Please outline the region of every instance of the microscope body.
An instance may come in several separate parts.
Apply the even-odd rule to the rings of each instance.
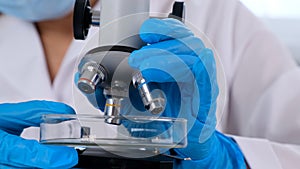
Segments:
[[[88,52],[81,60],[78,69],[80,76],[77,86],[84,93],[89,94],[93,94],[96,90],[99,87],[103,89],[103,94],[106,98],[105,108],[104,112],[107,117],[106,122],[110,124],[121,124],[119,118],[114,118],[121,115],[122,102],[124,98],[129,98],[129,88],[132,85],[138,90],[145,108],[153,114],[160,114],[164,109],[164,98],[153,98],[147,84],[140,71],[131,68],[128,64],[128,58],[131,53],[145,45],[139,37],[139,30],[143,22],[149,18],[150,0],[101,0],[100,23],[98,47]]]

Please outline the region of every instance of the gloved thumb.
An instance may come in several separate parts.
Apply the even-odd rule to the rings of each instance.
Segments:
[[[0,150],[1,153],[0,164],[5,165],[16,167],[22,167],[53,168],[70,168],[78,163],[78,157],[77,153],[75,149],[68,147],[58,146],[40,145],[37,141],[33,140],[26,140],[20,137],[13,135],[11,135],[5,132],[0,130],[0,135],[1,139]]]
[[[5,131],[11,134],[18,135],[24,130],[22,129],[32,126],[39,126],[42,120],[41,117],[45,114],[75,114],[75,111],[69,106],[65,104],[56,102],[46,101],[39,101],[35,100],[37,101],[32,101],[17,103],[10,103],[0,104],[0,129]]]

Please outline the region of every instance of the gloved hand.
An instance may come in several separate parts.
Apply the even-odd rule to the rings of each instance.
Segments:
[[[190,30],[185,27],[182,23],[173,19],[158,20],[160,19],[150,19],[143,24],[140,31],[140,37],[148,45],[132,53],[128,61],[130,66],[141,71],[151,89],[159,89],[163,91],[167,99],[167,104],[162,116],[186,118],[188,121],[188,144],[186,148],[179,149],[175,149],[176,154],[184,158],[191,157],[192,161],[180,161],[175,164],[175,168],[245,168],[243,155],[234,141],[215,130],[216,120],[215,114],[216,110],[216,101],[218,94],[215,63],[212,51],[206,48],[200,39],[196,38]]]
[[[16,103],[10,104],[8,103],[4,104],[0,104],[0,153],[1,151],[0,160],[0,168],[9,168],[13,167],[20,168],[69,168],[77,164],[78,160],[77,153],[75,149],[61,146],[57,146],[41,145],[37,141],[33,140],[26,140],[20,137],[19,136],[25,127],[26,128],[32,126],[38,126],[41,122],[41,116],[44,114],[74,114],[74,110],[70,107],[64,104],[60,103],[44,101],[29,101],[31,102]]]

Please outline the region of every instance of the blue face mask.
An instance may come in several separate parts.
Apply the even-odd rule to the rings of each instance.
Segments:
[[[0,0],[0,13],[1,13],[14,16],[28,21],[39,21],[53,19],[61,17],[67,14],[73,9],[75,2],[75,0]]]

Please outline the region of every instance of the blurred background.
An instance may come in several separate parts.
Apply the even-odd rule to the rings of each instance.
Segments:
[[[265,23],[277,36],[280,39],[285,43],[290,50],[293,55],[300,66],[300,0],[239,0],[244,4],[256,15],[262,19]]]

